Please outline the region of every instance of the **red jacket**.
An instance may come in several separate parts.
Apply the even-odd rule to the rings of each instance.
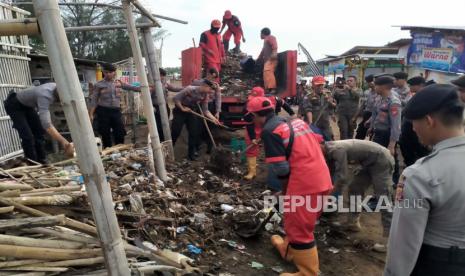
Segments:
[[[290,129],[285,119],[278,116],[272,116],[266,122],[261,135],[264,144],[266,161],[267,163],[288,162],[289,164],[290,172],[286,195],[309,195],[324,192],[332,189],[332,183],[329,171],[319,143],[308,125],[303,121],[299,119],[292,120],[291,123],[294,133],[294,139],[289,158],[286,157],[286,150],[288,146],[290,138]]]
[[[199,45],[202,49],[203,53],[203,59],[204,63],[221,63],[224,58],[224,49],[220,34],[212,34],[210,30],[206,30],[208,31],[203,32],[201,36]]]
[[[227,25],[229,30],[234,34],[241,34],[243,33],[240,20],[239,20],[237,16],[233,15],[232,18],[228,19],[225,19],[223,16],[223,25]]]

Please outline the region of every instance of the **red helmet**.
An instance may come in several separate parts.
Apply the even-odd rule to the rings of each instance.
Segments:
[[[212,19],[211,25],[212,27],[217,28],[221,28],[221,24],[220,20],[216,19],[214,19],[213,21]]]
[[[251,97],[252,96],[259,97],[264,97],[264,95],[265,93],[263,88],[258,86],[255,87],[254,86],[250,92]]]
[[[232,14],[230,10],[226,10],[224,14],[224,19],[231,19],[232,18]]]
[[[273,109],[274,107],[269,99],[265,97],[254,97],[248,102],[247,107],[248,112],[254,113],[257,112],[268,109]]]
[[[326,81],[323,76],[314,76],[312,79],[312,83],[313,85],[317,85],[326,84]]]

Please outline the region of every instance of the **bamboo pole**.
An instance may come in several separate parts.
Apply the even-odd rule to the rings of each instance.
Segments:
[[[0,204],[7,206],[13,206],[19,211],[36,217],[51,216],[49,214],[13,201],[8,198],[0,198]],[[93,236],[96,236],[97,232],[96,228],[90,225],[68,218],[66,218],[65,221],[67,227],[74,229]]]
[[[38,227],[47,226],[64,225],[65,217],[64,215],[57,215],[59,216],[36,217],[28,218],[14,219],[0,220],[0,231],[15,229],[19,229],[27,227]]]
[[[30,271],[49,272],[64,272],[70,269],[66,267],[49,267],[30,265],[24,265],[26,266],[11,267],[3,269],[0,269],[0,270],[5,271]]]
[[[67,186],[55,187],[47,188],[37,189],[21,192],[21,195],[28,195],[45,192],[62,192],[79,191],[81,190],[81,186],[77,185],[69,185]],[[1,197],[1,192],[0,195]]]
[[[27,206],[43,205],[62,206],[71,204],[74,200],[73,196],[68,195],[60,194],[62,195],[58,195],[40,196],[39,195],[33,196],[28,196],[14,197],[8,199],[12,201]]]
[[[132,143],[134,144],[136,143],[136,139],[137,133],[136,134],[137,121],[135,105],[135,93],[129,93],[129,107],[131,119],[131,125],[133,133],[132,134]],[[130,85],[132,85],[134,81],[134,65],[133,58],[129,56],[128,60],[129,68],[129,78],[128,80]]]
[[[86,189],[93,213],[94,219],[97,225],[98,233],[105,259],[105,264],[109,275],[129,275],[130,273],[124,249],[124,245],[113,206],[112,197],[110,186],[107,182],[103,164],[100,158],[82,90],[61,17],[59,8],[56,0],[34,0],[33,5],[46,46],[52,71],[57,84],[58,92],[76,150],[81,172],[85,180]]]
[[[19,197],[21,193],[22,192],[18,189],[14,189],[16,190],[8,190],[1,192],[0,193],[0,197]]]
[[[60,261],[52,262],[43,262],[41,261],[37,263],[35,263],[35,266],[54,267],[59,267],[80,266],[85,266],[99,264],[104,262],[104,258],[102,257],[93,257],[95,258],[74,259]]]
[[[0,235],[0,244],[8,245],[12,245],[32,247],[56,248],[63,249],[78,249],[83,248],[86,244],[76,242],[61,240],[54,240],[38,239],[9,235]]]
[[[9,206],[5,207],[1,207],[0,210],[0,214],[3,214],[12,212],[14,210],[14,206]]]
[[[128,27],[124,24],[117,24],[113,25],[104,25],[88,26],[84,26],[66,27],[65,30],[67,32],[75,32],[96,31],[110,30],[121,29],[125,29]],[[136,24],[136,28],[152,27],[155,26],[153,23],[146,23],[142,24]]]
[[[167,176],[163,154],[157,130],[157,127],[154,115],[154,110],[152,104],[150,93],[148,85],[147,77],[143,63],[143,59],[135,26],[135,22],[133,16],[130,4],[128,0],[122,0],[124,13],[128,27],[128,34],[133,54],[133,57],[136,65],[136,69],[140,82],[145,114],[147,117],[147,121],[155,159],[157,173],[156,175],[163,181],[167,181]]]
[[[161,27],[161,26],[155,17],[146,9],[145,8],[138,0],[129,0],[138,10],[155,24],[158,25],[155,27]],[[125,10],[124,3],[123,4],[123,10]]]
[[[142,34],[142,40],[143,48],[149,74],[153,80],[155,85],[155,90],[157,101],[158,108],[160,112],[161,120],[161,126],[156,126],[162,128],[165,141],[168,145],[168,149],[171,160],[174,160],[174,152],[171,135],[171,132],[169,124],[169,118],[166,105],[166,101],[159,71],[159,62],[155,51],[155,47],[152,36],[151,32],[151,28],[141,28]],[[149,19],[144,18],[145,21]]]
[[[40,260],[13,260],[15,261],[10,261],[0,262],[0,268],[3,268],[12,267],[26,265],[39,263],[44,261]]]
[[[92,237],[84,236],[71,233],[67,233],[48,228],[38,227],[34,228],[26,229],[21,229],[22,232],[29,233],[35,233],[47,235],[59,238],[65,240],[71,241],[88,244],[98,244],[99,242],[98,240]]]
[[[100,248],[96,249],[57,249],[53,248],[31,247],[8,245],[0,245],[0,255],[6,257],[14,257],[20,259],[29,259],[52,260],[67,260],[79,258],[84,258],[97,257],[102,255],[102,251]],[[121,275],[130,275],[128,274],[118,274]]]
[[[39,34],[39,30],[36,18],[24,18],[22,19],[1,20],[0,25],[0,36],[23,35],[35,35]]]

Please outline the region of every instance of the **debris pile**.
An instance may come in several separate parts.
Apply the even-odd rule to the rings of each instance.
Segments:
[[[232,250],[243,252],[243,247],[235,244],[238,237],[234,231],[246,227],[254,227],[264,217],[262,195],[263,187],[257,187],[255,182],[243,186],[239,182],[242,170],[233,163],[228,164],[230,173],[228,177],[215,174],[204,167],[202,163],[181,162],[168,164],[169,180],[164,183],[149,176],[147,149],[132,149],[127,144],[105,150],[102,155],[108,181],[111,187],[115,209],[132,270],[142,275],[156,270],[192,272],[196,270],[216,274],[217,263],[214,257],[227,246]],[[0,179],[0,228],[3,235],[0,235],[0,273],[7,271],[21,273],[33,271],[46,274],[59,273],[63,275],[84,274],[89,275],[104,268],[104,261],[90,207],[78,166],[73,159],[46,166],[40,165],[16,168],[6,171],[1,169],[0,174],[5,179]]]
[[[228,53],[228,56],[225,62],[222,66],[221,76],[222,90],[222,94],[225,96],[229,96],[240,97],[246,99],[248,91],[261,82],[260,74],[252,73],[245,73],[241,67],[241,60],[248,58],[245,54],[240,54]]]

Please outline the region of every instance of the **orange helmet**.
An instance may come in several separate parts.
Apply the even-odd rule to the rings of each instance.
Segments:
[[[221,23],[220,20],[216,19],[214,19],[213,21],[212,19],[211,26],[215,28],[219,28],[221,27]]]
[[[232,14],[230,10],[226,10],[224,14],[224,19],[231,19],[232,18]]]

